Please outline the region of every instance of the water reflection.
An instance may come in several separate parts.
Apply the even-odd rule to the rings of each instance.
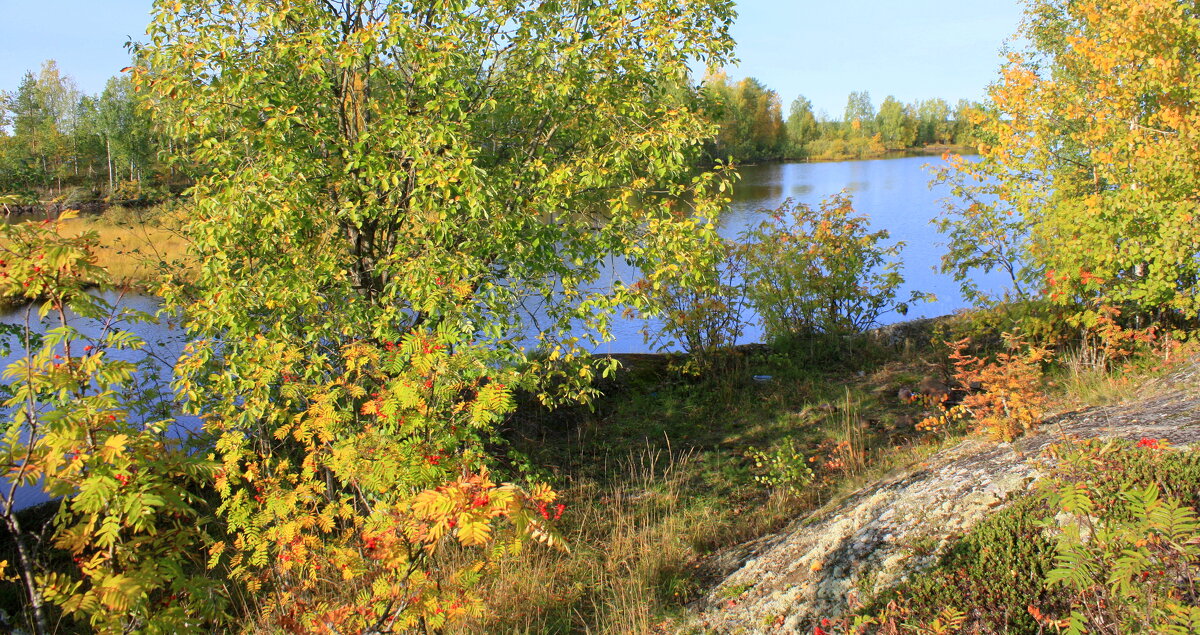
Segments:
[[[869,217],[873,229],[887,229],[893,241],[905,242],[902,272],[907,281],[896,297],[907,297],[913,289],[935,294],[937,300],[912,307],[906,317],[892,312],[880,317],[884,324],[910,319],[945,315],[968,306],[952,277],[936,272],[945,249],[944,239],[930,223],[942,210],[942,200],[951,195],[946,187],[930,187],[931,174],[927,166],[943,165],[941,157],[907,157],[875,160],[820,163],[780,163],[742,167],[730,207],[720,220],[719,232],[724,237],[732,239],[763,220],[765,210],[775,209],[787,198],[814,206],[830,195],[849,189],[855,209]],[[602,346],[599,352],[642,352],[646,350],[641,331],[646,325],[638,320],[623,320],[614,325],[614,341]],[[1002,291],[1006,282],[1001,272],[976,276],[980,287],[985,291]],[[747,330],[742,342],[760,341],[762,331],[752,324]],[[630,277],[631,273],[618,267],[617,276]],[[746,315],[752,322],[756,316]]]

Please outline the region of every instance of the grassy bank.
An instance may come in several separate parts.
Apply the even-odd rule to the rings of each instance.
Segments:
[[[779,529],[801,515],[958,442],[964,431],[919,431],[914,424],[927,414],[923,406],[898,397],[899,390],[947,376],[945,348],[924,338],[889,347],[860,340],[852,345],[811,344],[747,352],[733,374],[704,381],[690,380],[673,371],[665,359],[644,358],[610,385],[595,410],[539,414],[532,409],[512,421],[506,435],[539,475],[560,487],[569,506],[562,522],[570,553],[536,548],[502,561],[496,575],[486,577],[490,619],[473,624],[473,632],[570,632],[621,633],[670,632],[689,623],[687,605],[733,564],[730,554],[747,541]],[[1117,370],[1102,370],[1064,362],[1053,365],[1047,374],[1051,413],[1119,398],[1145,379],[1172,366],[1153,356]],[[790,461],[812,470],[812,480],[788,485]]]
[[[940,144],[899,149],[890,149],[878,144],[870,143],[870,140],[856,139],[848,141],[836,139],[828,139],[814,144],[805,158],[799,160],[814,162],[830,162],[925,156],[938,156],[948,153],[971,155],[978,153],[974,146],[965,146]]]
[[[933,368],[930,348],[890,349],[863,341],[849,349],[822,343],[748,351],[733,374],[704,381],[690,380],[671,369],[666,358],[648,358],[620,375],[594,409],[541,415],[532,410],[513,420],[507,432],[514,449],[561,489],[569,506],[562,522],[570,553],[536,549],[502,561],[498,576],[488,576],[489,621],[473,624],[474,632],[575,632],[622,633],[668,631],[685,615],[685,604],[699,595],[724,568],[717,553],[780,528],[799,515],[892,470],[910,464],[944,446],[946,438],[921,435],[913,428],[921,407],[897,398],[899,388],[913,387]],[[812,470],[812,479],[790,482],[787,475]]]
[[[177,265],[186,262],[187,240],[180,232],[167,226],[145,221],[115,221],[107,216],[81,218],[67,224],[68,231],[95,231],[99,238],[99,246],[96,251],[99,265],[108,270],[114,280],[121,284],[145,289],[166,272],[179,270]]]

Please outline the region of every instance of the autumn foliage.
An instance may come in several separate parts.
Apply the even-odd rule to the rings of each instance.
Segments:
[[[190,279],[174,278],[153,289],[190,344],[165,372],[175,374],[152,419],[121,401],[146,399],[130,365],[107,358],[111,349],[141,346],[118,327],[83,355],[67,327],[38,336],[36,319],[20,331],[24,359],[16,365],[6,446],[10,481],[68,498],[58,513],[58,544],[80,559],[82,570],[39,581],[37,553],[19,563],[36,633],[48,632],[49,599],[67,616],[107,630],[175,632],[239,627],[336,632],[440,630],[481,610],[472,588],[495,559],[531,540],[562,548],[552,526],[567,510],[551,487],[502,469],[495,431],[521,389],[549,404],[585,402],[601,369],[588,354],[617,311],[641,301],[634,290],[596,285],[605,262],[620,258],[653,278],[705,260],[716,228],[698,219],[718,215],[726,177],[692,169],[699,142],[713,127],[690,106],[694,94],[664,91],[664,76],[682,84],[693,61],[720,64],[731,56],[731,3],[654,0],[634,3],[372,2],[161,0],[129,71],[142,108],[164,136],[180,141],[172,165],[192,178],[184,234],[197,264]],[[12,252],[3,291],[32,300],[59,298],[46,309],[103,318],[85,280],[104,281],[91,253],[95,236],[61,239],[22,226],[4,229]],[[200,421],[184,449],[169,434],[181,413]],[[5,513],[12,533],[30,547],[35,538],[18,526],[11,494]]]
[[[167,632],[220,621],[228,604],[220,582],[206,575],[201,553],[210,538],[200,519],[209,511],[199,489],[210,479],[214,464],[167,432],[172,422],[156,407],[165,397],[138,380],[155,371],[144,342],[128,330],[129,325],[149,320],[150,316],[117,306],[88,289],[94,283],[106,284],[106,272],[95,265],[96,234],[70,232],[71,212],[54,222],[0,224],[0,294],[26,298],[25,323],[4,328],[5,346],[13,346],[15,361],[4,370],[5,425],[0,450],[6,481],[0,514],[18,555],[16,562],[0,563],[0,569],[23,589],[35,628],[46,631],[52,606],[68,620],[105,632],[145,629]],[[43,498],[64,498],[48,528],[22,524],[21,499],[36,492]],[[74,316],[88,316],[102,325],[98,331],[81,332]],[[65,563],[49,567],[51,547]],[[47,317],[47,329],[32,327]]]
[[[550,526],[557,495],[543,484],[529,491],[493,480],[483,445],[496,421],[512,409],[511,385],[463,345],[451,352],[451,338],[444,333],[414,333],[380,345],[356,341],[343,349],[344,373],[323,383],[281,372],[276,408],[293,414],[279,417],[268,446],[243,445],[238,428],[228,428],[216,444],[224,450],[215,482],[230,537],[211,546],[209,566],[225,568],[252,592],[270,590],[259,610],[263,620],[284,623],[304,632],[326,628],[353,630],[406,629],[422,624],[434,629],[482,610],[471,589],[489,560],[485,549],[451,570],[434,564],[433,558],[453,544],[465,548],[505,545],[511,551],[528,539],[559,545]]]
[[[891,310],[906,314],[909,304],[923,299],[925,295],[915,291],[907,299],[896,299],[903,281],[899,255],[904,246],[902,242],[888,244],[889,233],[884,230],[871,231],[868,217],[856,211],[848,194],[842,193],[825,198],[817,208],[788,200],[761,222],[741,234],[746,264],[746,297],[761,319],[764,333],[770,341],[816,334],[841,335],[858,333],[876,324],[880,317]]]
[[[1196,5],[1168,0],[1129,2],[1117,0],[1028,0],[1023,32],[1029,47],[1011,53],[991,94],[993,108],[978,120],[981,126],[980,161],[957,160],[943,175],[965,202],[952,208],[944,226],[953,240],[946,264],[969,288],[971,269],[1004,268],[1012,275],[1012,295],[1027,298],[1039,292],[1059,306],[1091,310],[1108,304],[1157,323],[1176,325],[1199,316],[1200,231],[1196,203],[1200,174],[1200,83],[1193,72],[1200,44]]]
[[[1027,344],[1020,337],[1005,335],[1006,350],[1000,352],[991,360],[968,353],[970,339],[947,343],[951,350],[949,357],[954,369],[954,379],[966,393],[958,404],[949,404],[945,399],[933,405],[941,412],[918,423],[918,429],[939,430],[963,421],[969,421],[972,427],[1000,439],[1011,440],[1022,434],[1035,430],[1045,414],[1047,399],[1042,386],[1042,364],[1052,357],[1047,349]]]

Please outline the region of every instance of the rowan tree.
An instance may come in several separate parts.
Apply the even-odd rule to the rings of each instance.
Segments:
[[[689,63],[723,64],[731,55],[729,0],[540,0],[424,0],[408,3],[367,0],[160,0],[133,76],[170,136],[192,140],[191,162],[203,171],[191,193],[196,214],[187,230],[202,265],[194,280],[163,289],[168,304],[181,310],[195,341],[180,365],[179,392],[203,415],[222,469],[216,480],[231,538],[213,547],[213,566],[225,566],[253,592],[275,590],[255,611],[295,627],[386,630],[416,625],[433,628],[480,608],[467,591],[483,563],[440,571],[430,558],[449,540],[471,548],[499,537],[498,520],[509,519],[517,537],[552,540],[546,521],[558,515],[553,491],[492,483],[484,446],[518,384],[536,392],[548,403],[587,398],[596,367],[586,354],[620,306],[645,304],[637,290],[599,284],[603,263],[622,258],[651,280],[705,268],[720,255],[710,220],[721,210],[724,179],[692,169],[699,142],[713,130],[690,104]]]

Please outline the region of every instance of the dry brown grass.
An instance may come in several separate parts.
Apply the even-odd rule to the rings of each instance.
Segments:
[[[671,629],[671,614],[702,590],[696,582],[703,576],[699,570],[712,550],[740,543],[775,528],[810,503],[792,498],[751,496],[742,504],[731,500],[724,506],[697,499],[695,477],[705,468],[698,453],[647,447],[613,463],[610,474],[598,480],[585,480],[563,490],[564,500],[574,501],[566,518],[565,535],[571,550],[567,553],[534,546],[500,561],[494,575],[487,576],[483,592],[489,608],[489,619],[468,626],[470,633],[512,632],[520,633],[583,632],[612,634],[665,632]]]
[[[703,388],[670,387],[656,381],[622,393],[618,401],[629,405],[590,422],[577,422],[578,430],[555,441],[563,446],[535,463],[560,466],[558,489],[569,506],[561,527],[572,551],[564,553],[533,545],[519,554],[503,557],[481,583],[488,616],[462,630],[473,633],[658,633],[688,631],[698,626],[687,606],[724,574],[747,541],[779,530],[807,512],[815,512],[892,472],[910,467],[961,438],[957,435],[933,436],[910,430],[917,406],[896,398],[897,386],[914,384],[930,368],[926,360],[915,358],[892,359],[872,373],[816,373],[786,361],[763,371],[776,379],[723,396]],[[758,483],[745,453],[750,446],[770,449],[794,437],[818,475],[799,497]]]
[[[86,232],[94,232],[99,242],[94,249],[98,265],[107,270],[107,279],[90,281],[154,294],[159,284],[167,279],[186,280],[191,276],[195,262],[188,252],[188,239],[173,227],[179,224],[171,214],[159,208],[136,212],[115,206],[101,216],[77,217],[62,221],[59,232],[66,236],[77,236]],[[25,300],[18,297],[0,297],[0,309],[10,310],[24,304]],[[42,222],[39,218],[19,222]]]
[[[142,221],[114,222],[103,217],[85,217],[66,222],[63,231],[77,234],[87,231],[96,231],[100,243],[96,250],[98,264],[108,270],[113,283],[146,289],[151,288],[166,275],[176,275],[187,270],[192,264],[187,253],[188,241],[180,232],[151,222]]]

